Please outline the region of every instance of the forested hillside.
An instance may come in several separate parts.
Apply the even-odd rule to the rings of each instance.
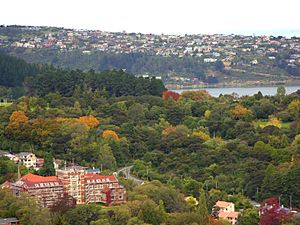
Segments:
[[[94,52],[90,54],[84,54],[80,51],[64,52],[60,52],[50,49],[32,50],[33,52],[22,49],[14,50],[12,49],[7,52],[15,56],[26,59],[26,61],[33,63],[37,63],[50,64],[57,67],[85,70],[86,71],[92,68],[96,71],[99,72],[109,69],[126,69],[127,72],[134,74],[145,74],[145,73],[154,75],[181,74],[185,75],[188,77],[192,75],[204,81],[207,79],[207,68],[214,68],[214,64],[210,67],[202,63],[198,59],[190,57],[181,58],[175,57],[168,57],[156,56],[138,53],[126,54],[115,54],[103,52]]]
[[[283,87],[278,88],[277,96],[264,96],[259,92],[253,96],[237,97],[233,95],[227,95],[214,98],[204,91],[189,91],[179,94],[165,90],[161,82],[154,79],[135,78],[121,71],[110,70],[100,73],[52,69],[32,77],[26,77],[24,84],[28,95],[23,96],[10,105],[0,106],[0,149],[13,152],[29,151],[34,153],[39,157],[53,157],[84,166],[103,168],[105,174],[109,174],[126,165],[133,165],[133,174],[145,180],[145,185],[135,187],[130,181],[121,179],[128,191],[128,202],[120,206],[112,206],[106,210],[94,205],[60,207],[41,211],[33,204],[35,224],[133,224],[219,224],[209,220],[208,212],[218,199],[235,202],[237,210],[244,209],[241,215],[241,225],[258,224],[258,214],[249,200],[261,201],[270,197],[280,197],[282,204],[300,209],[300,90],[287,96]],[[28,201],[14,198],[4,191],[0,191],[0,217],[17,216],[28,222]],[[1,182],[16,179],[17,166],[4,156],[0,161],[1,168],[0,173]],[[186,196],[191,196],[199,200],[199,206],[193,201],[184,201]]]
[[[58,93],[64,96],[71,96],[82,91],[98,91],[105,95],[118,97],[125,95],[131,95],[135,96],[144,95],[153,95],[160,96],[165,89],[163,83],[159,80],[152,78],[142,79],[144,78],[137,78],[124,72],[123,70],[107,70],[100,73],[96,73],[92,70],[85,72],[78,70],[65,70],[45,65],[39,65],[29,64],[22,60],[4,54],[0,54],[0,86],[2,86],[1,97],[10,98],[6,94],[13,92],[5,90],[11,88],[15,91],[15,87],[23,89],[22,93],[29,95],[45,96],[50,93]]]
[[[46,69],[46,66],[40,66],[26,63],[24,60],[9,56],[5,54],[0,52],[0,86],[14,87],[18,86],[22,86],[22,83],[27,76],[34,76],[42,71]]]

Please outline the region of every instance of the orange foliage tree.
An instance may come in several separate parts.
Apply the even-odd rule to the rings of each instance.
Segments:
[[[164,91],[163,94],[163,100],[174,99],[172,100],[178,101],[179,97],[180,99],[180,94],[177,93],[172,91]]]
[[[10,121],[8,127],[11,128],[17,128],[15,129],[19,128],[20,124],[24,124],[28,123],[28,118],[23,111],[15,111],[15,113],[14,111],[10,117]]]
[[[171,133],[176,131],[176,127],[169,127],[165,128],[162,132],[162,136],[167,136]]]
[[[190,99],[196,101],[201,101],[209,99],[212,96],[205,90],[200,90],[196,91],[184,91],[181,95],[181,99]]]
[[[78,119],[79,121],[84,123],[86,125],[91,128],[93,128],[99,125],[100,124],[99,120],[95,117],[91,115],[89,116],[85,116],[81,117]]]
[[[246,115],[251,113],[251,110],[248,109],[241,105],[236,105],[234,109],[231,110],[232,115],[236,118],[240,118]]]
[[[102,137],[107,140],[112,140],[119,141],[120,139],[118,135],[115,131],[109,130],[105,130],[104,132],[103,130]]]

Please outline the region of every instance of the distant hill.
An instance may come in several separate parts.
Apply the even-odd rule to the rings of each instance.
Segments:
[[[21,59],[10,56],[0,52],[0,86],[13,87],[22,86],[22,83],[27,76],[34,76],[46,69],[46,66],[42,66],[34,64],[30,64]]]
[[[53,65],[57,67],[87,71],[91,69],[100,72],[110,69],[124,69],[129,73],[136,75],[160,76],[165,84],[200,86],[204,83],[218,83],[222,85],[233,85],[291,83],[300,82],[300,37],[237,35],[224,35],[220,34],[208,35],[164,35],[117,32],[110,32],[95,30],[80,30],[51,27],[15,26],[0,26],[0,49],[11,55],[19,57],[31,63],[39,63]]]
[[[78,70],[71,70],[56,68],[51,66],[32,64],[27,63],[23,60],[1,53],[0,56],[0,86],[3,86],[7,88],[14,87],[12,88],[23,87],[26,95],[44,96],[50,93],[57,93],[63,96],[71,96],[79,92],[94,92],[96,91],[103,95],[116,96],[116,97],[130,95],[134,96],[151,95],[161,96],[165,88],[161,80],[158,80],[154,78],[138,78],[126,73],[122,70],[106,70],[100,73],[97,73],[92,70],[85,72]]]

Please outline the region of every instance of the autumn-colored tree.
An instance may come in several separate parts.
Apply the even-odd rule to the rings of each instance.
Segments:
[[[10,121],[8,127],[16,129],[22,124],[24,124],[28,123],[28,118],[23,111],[15,111],[15,113],[14,111],[10,117]]]
[[[102,137],[107,140],[112,140],[119,141],[120,139],[118,135],[115,131],[111,130],[105,130],[104,132],[103,130]]]
[[[176,127],[169,127],[167,128],[162,131],[162,136],[167,136],[171,133],[176,131]]]
[[[78,119],[79,121],[84,123],[86,125],[91,128],[93,128],[99,125],[100,124],[99,120],[95,117],[91,115],[89,116],[85,116],[81,117]]]
[[[164,91],[163,94],[163,99],[165,100],[172,99],[176,101],[178,101],[179,97],[180,99],[180,94],[177,93],[172,91]]]
[[[236,105],[234,109],[231,110],[232,115],[236,118],[241,118],[249,114],[250,114],[251,111],[245,107],[239,104],[240,105]]]
[[[291,216],[290,214],[280,207],[279,202],[277,198],[270,198],[268,199],[267,199],[262,203],[262,207],[260,209],[260,218],[259,225],[280,225]]]
[[[294,120],[298,120],[300,115],[300,100],[296,99],[298,100],[293,100],[288,106],[288,110],[290,114],[293,118]]]
[[[29,119],[28,118],[23,111],[14,111],[10,117],[10,120],[8,125],[5,130],[6,134],[17,139],[24,139],[28,138],[28,131],[27,127]]]
[[[210,139],[210,136],[204,132],[202,131],[195,131],[194,130],[193,135],[200,138],[201,140],[206,141]]]
[[[263,128],[269,126],[274,126],[280,128],[281,128],[281,121],[276,117],[272,115],[270,117],[269,115],[269,120],[267,124],[263,125],[261,125],[259,126]]]
[[[200,101],[207,100],[212,97],[211,96],[206,90],[200,90],[196,91],[185,91],[181,94],[180,99],[190,99],[196,101]]]

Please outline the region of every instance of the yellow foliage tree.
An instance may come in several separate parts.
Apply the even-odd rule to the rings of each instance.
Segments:
[[[79,121],[84,123],[86,125],[91,128],[93,128],[99,125],[100,124],[99,120],[95,117],[91,115],[89,116],[85,116],[81,117],[78,119]]]
[[[104,132],[103,130],[102,137],[107,140],[112,140],[119,141],[120,139],[118,135],[115,131],[109,130],[105,130]]]
[[[193,135],[200,138],[201,140],[206,141],[210,139],[210,136],[204,132],[200,131],[195,131],[194,130]]]
[[[211,115],[211,111],[210,110],[206,110],[204,114],[204,117],[207,119],[209,119]]]
[[[200,90],[196,91],[185,91],[181,94],[180,99],[190,99],[196,101],[201,101],[209,99],[212,96],[205,90]]]
[[[241,105],[236,105],[234,109],[231,110],[232,115],[236,118],[240,118],[250,113],[251,111],[245,107]]]
[[[282,124],[281,122],[277,117],[273,116],[269,116],[269,120],[266,125],[261,125],[259,126],[263,128],[269,126],[274,126],[280,128],[281,128]]]

